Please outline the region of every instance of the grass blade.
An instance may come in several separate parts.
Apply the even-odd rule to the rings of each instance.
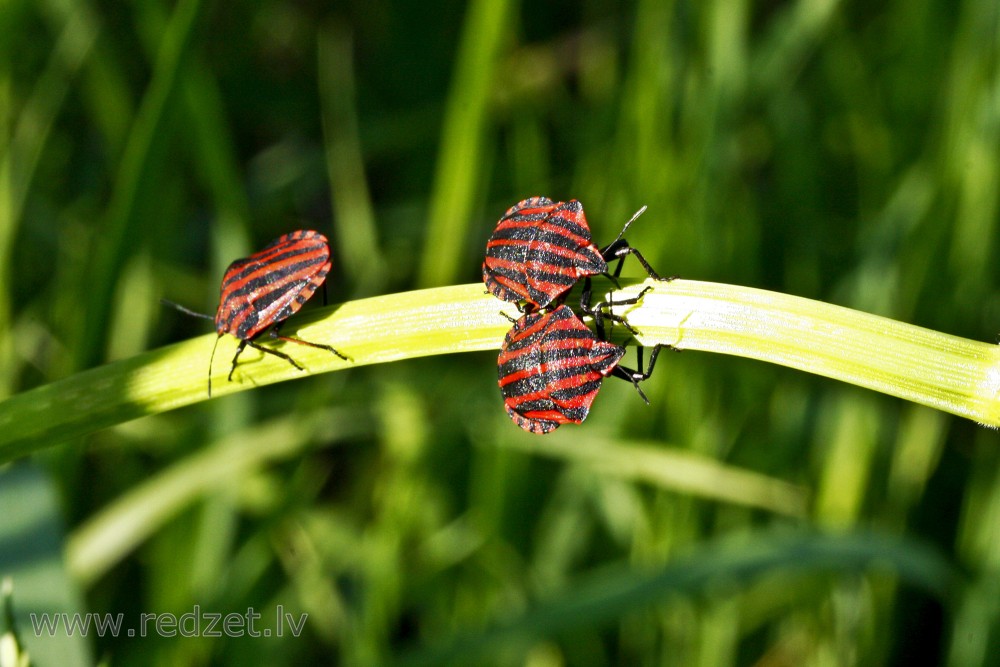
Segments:
[[[829,574],[877,571],[892,573],[912,585],[948,601],[957,591],[958,575],[941,555],[914,541],[872,533],[838,535],[800,534],[757,534],[744,539],[728,539],[703,545],[694,552],[656,571],[643,572],[632,568],[604,572],[572,586],[562,596],[544,602],[516,618],[480,633],[462,637],[449,644],[406,655],[397,664],[410,666],[417,665],[468,664],[528,648],[534,643],[569,630],[592,629],[603,626],[629,612],[640,610],[674,595],[695,595],[714,585],[713,592],[718,593],[718,584],[723,580],[734,592],[765,575],[778,573],[789,579]]]

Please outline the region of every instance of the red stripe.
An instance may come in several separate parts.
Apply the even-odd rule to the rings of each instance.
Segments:
[[[505,339],[498,361],[500,371],[511,370],[497,380],[509,415],[523,429],[537,433],[549,432],[559,424],[580,422],[585,418],[598,392],[601,380],[612,372],[625,350],[616,345],[600,340],[564,305],[549,313],[531,313],[518,320]],[[579,388],[585,393],[556,400],[552,394]],[[540,389],[513,393],[539,383],[543,385]],[[580,355],[560,357],[567,351],[580,350]],[[536,409],[528,407],[533,403],[540,407]],[[561,337],[567,332],[575,335]]]
[[[331,268],[329,247],[324,236],[314,231],[303,230],[284,235],[259,252],[231,264],[223,279],[219,308],[216,314],[216,328],[219,334],[228,333],[248,339],[300,309],[303,302],[313,295]],[[254,314],[257,322],[249,327],[244,326]],[[294,253],[283,258],[286,253]]]
[[[307,251],[301,251],[313,244],[287,244],[275,252],[267,253],[265,257],[261,257],[263,251],[240,261],[239,266],[231,266],[224,277],[223,283],[226,294],[237,291],[248,282],[268,274],[274,273],[280,275],[291,266],[308,262],[310,266],[299,269],[296,273],[312,273],[312,267],[328,260],[329,256],[328,246],[316,246]],[[228,280],[232,280],[239,274],[246,271],[248,267],[253,267],[251,271],[238,280],[227,285]],[[273,259],[289,251],[300,251],[299,253],[282,259]]]

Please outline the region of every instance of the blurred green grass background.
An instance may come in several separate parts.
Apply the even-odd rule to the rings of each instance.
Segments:
[[[1000,163],[1000,5],[989,0],[883,2],[702,0],[615,2],[277,2],[9,0],[0,14],[0,397],[207,330],[158,305],[160,296],[213,312],[224,266],[292,228],[318,228],[334,242],[331,301],[478,280],[484,243],[503,209],[527,195],[581,199],[599,245],[611,239],[635,208],[650,206],[628,237],[663,274],[761,287],[845,305],[970,338],[992,341],[1000,325],[994,263]],[[60,644],[24,637],[38,664],[176,665],[299,664],[308,659],[343,665],[383,664],[401,656],[428,663],[526,665],[1000,665],[1000,449],[996,433],[951,416],[820,378],[734,357],[669,354],[645,388],[653,405],[645,407],[626,383],[607,382],[587,422],[540,439],[518,431],[502,411],[492,354],[446,356],[305,378],[137,421],[52,449],[36,459],[44,475],[9,466],[0,478],[0,570],[22,571],[40,563],[71,576],[15,577],[14,606],[117,613],[213,611],[309,614],[302,638],[92,638]],[[881,555],[882,568],[850,555],[857,545]],[[16,521],[30,505],[46,537]],[[764,553],[757,570],[739,560]]]

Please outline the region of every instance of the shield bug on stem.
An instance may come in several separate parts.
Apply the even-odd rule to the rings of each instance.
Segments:
[[[526,301],[525,311],[545,308],[561,299],[579,279],[604,274],[616,282],[626,256],[634,254],[651,278],[662,280],[638,250],[630,246],[624,238],[625,231],[646,210],[645,205],[627,222],[615,240],[601,250],[593,243],[582,205],[578,200],[555,202],[546,197],[532,197],[519,202],[507,210],[498,223],[487,244],[485,260],[481,271],[487,290],[502,300],[514,302]],[[608,261],[619,260],[613,275],[608,273]]]
[[[240,354],[248,346],[283,359],[302,372],[304,368],[284,352],[260,345],[256,340],[270,327],[269,337],[276,339],[327,350],[346,361],[350,359],[331,346],[280,334],[280,329],[286,319],[299,310],[323,283],[332,266],[329,245],[325,236],[312,230],[299,230],[279,237],[260,251],[231,263],[224,275],[221,286],[220,302],[215,316],[197,312],[165,299],[160,301],[189,315],[214,321],[218,337],[211,353],[208,375],[208,394],[210,398],[212,367],[218,340],[226,333],[240,340],[227,380],[231,381]]]
[[[616,376],[631,382],[648,405],[648,400],[638,385],[651,374],[660,346],[655,347],[645,373],[621,367],[619,363],[626,352],[625,348],[600,339],[565,304],[547,312],[530,312],[517,319],[505,338],[498,360],[498,382],[508,415],[521,428],[532,433],[545,434],[566,423],[583,423],[605,377]]]

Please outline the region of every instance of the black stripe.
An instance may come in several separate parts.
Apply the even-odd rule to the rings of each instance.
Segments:
[[[567,290],[577,282],[579,278],[567,274],[546,272],[538,270],[531,270],[527,272],[522,270],[503,268],[494,269],[494,274],[498,276],[512,281],[519,286],[523,286],[530,290],[539,290],[533,285],[527,284],[529,279],[536,282],[541,282],[552,283],[556,285],[565,286]],[[545,295],[551,298],[554,295]]]
[[[540,373],[537,365],[531,364],[523,365],[514,360],[498,365],[498,378],[502,381],[507,379],[516,374],[521,374],[527,372],[527,375],[505,386],[517,384],[529,384],[539,391],[544,389],[546,385],[546,378]],[[523,390],[517,393],[520,394],[525,392]]]
[[[241,340],[248,340],[250,337],[250,332],[256,330],[258,323],[259,313],[251,304],[247,304],[244,308],[231,314],[230,321],[234,319],[236,315],[241,315],[245,312],[247,313],[246,318],[240,324],[234,335]]]
[[[589,413],[589,407],[580,405],[582,406],[564,407],[559,407],[558,409],[561,414],[568,419],[575,422],[580,422],[584,421]]]
[[[541,269],[534,268],[535,263],[560,269],[575,269],[583,275],[595,275],[607,272],[607,263],[598,253],[588,254],[574,249],[574,255],[567,256],[547,251],[534,249],[528,252],[523,258],[507,246],[500,252],[488,254],[487,265],[490,270],[495,273],[503,271],[509,273],[513,271],[522,272],[526,271],[530,274],[539,275],[545,275]],[[489,259],[497,259],[516,265],[513,267],[502,267],[489,264]]]
[[[579,359],[585,359],[589,361],[593,361],[595,356],[589,346],[585,344],[589,339],[567,336],[559,340],[568,341],[572,344],[575,340],[580,342],[572,347],[548,349],[544,351],[544,357],[540,362],[551,366],[555,364],[560,365]],[[554,369],[549,368],[546,372],[553,373]]]
[[[244,296],[268,286],[285,281],[290,277],[299,274],[316,262],[303,262],[290,265],[287,271],[270,271],[250,280],[226,293],[224,299],[227,300],[235,296]],[[287,283],[290,285],[303,285],[309,282],[309,278],[301,278]],[[288,288],[276,287],[277,291],[281,292]]]
[[[549,207],[556,203],[552,200],[543,196],[536,196],[527,198],[510,207],[504,214],[505,218],[515,214],[520,211],[529,208]]]
[[[544,390],[544,384],[540,387],[533,385],[528,378],[504,385],[503,393],[504,397],[513,400],[530,394],[534,394]],[[534,400],[540,401],[543,400],[550,401],[546,392],[543,398]],[[539,376],[532,376],[532,380]]]
[[[557,410],[558,406],[546,399],[547,400],[539,400],[527,401],[514,405],[506,404],[511,408],[523,415],[528,412],[548,410]]]
[[[501,226],[496,229],[490,240],[518,241],[530,244],[538,244],[545,243],[569,249],[593,245],[589,231],[576,225],[565,225],[563,228],[566,233],[543,229],[539,227],[509,226]],[[488,243],[488,252],[506,246],[495,246]],[[595,247],[595,254],[599,250]]]
[[[239,259],[233,262],[230,267],[237,266],[247,262],[256,262],[260,264],[267,264],[276,261],[280,261],[288,257],[309,252],[321,252],[328,256],[328,246],[320,242],[285,241],[257,252],[245,258]],[[281,246],[288,246],[282,249]]]
[[[263,248],[261,252],[268,250],[276,246],[297,241],[308,238],[318,240],[321,235],[317,232],[310,230],[297,230],[281,236],[276,239]]]
[[[571,387],[556,390],[550,393],[553,400],[560,401],[564,401],[578,398],[592,392],[597,392],[600,388],[604,378],[602,377]]]
[[[499,365],[498,376],[502,381],[514,374],[528,371],[530,374],[503,386],[504,395],[522,395],[530,392],[545,391],[555,398],[561,395],[571,396],[599,388],[604,378],[604,372],[609,368],[613,368],[620,358],[609,357],[601,363],[589,363],[551,367],[542,372],[539,365],[531,364],[520,364],[513,360]],[[558,354],[552,354],[546,360],[547,365],[587,357],[586,351],[560,350]],[[564,388],[547,391],[552,384],[570,382],[576,378],[580,381]],[[600,376],[589,380],[584,379],[588,374],[596,374]]]
[[[296,312],[297,308],[293,308],[291,303],[284,305],[273,317],[273,322],[276,323],[286,319]]]
[[[551,211],[534,211],[529,213],[522,209],[510,215],[506,215],[502,217],[498,224],[498,227],[509,221],[522,222],[532,222],[544,220],[546,218],[551,214]],[[525,208],[536,208],[535,206]]]
[[[551,372],[530,375],[504,385],[502,393],[508,397],[515,397],[533,393],[542,393],[549,398],[556,398],[559,393],[566,392],[572,394],[577,386],[592,386],[594,391],[600,387],[603,377],[595,378],[591,380],[584,380],[584,376],[593,370],[584,366],[580,372],[569,372],[561,373]],[[580,376],[580,382],[569,387],[554,390],[550,390],[550,386],[561,381],[571,380]]]
[[[548,314],[531,313],[524,316],[517,321],[505,340],[504,348],[508,348],[513,345],[515,349],[519,349],[535,341],[542,336],[551,336],[553,340],[596,338],[594,334],[583,325],[566,328],[558,326],[562,321],[577,319],[572,310],[566,306],[561,306]],[[547,320],[539,326],[541,319]],[[530,334],[523,333],[530,330]]]
[[[301,291],[306,283],[300,280],[291,282],[283,286],[261,294],[251,302],[256,310],[263,310],[267,308],[277,301]]]
[[[574,340],[587,341],[594,341],[597,339],[595,334],[589,329],[584,326],[579,327],[567,328],[561,328],[553,330],[548,330],[548,335],[546,339],[556,341]],[[580,349],[585,349],[589,352],[589,348],[582,348]]]
[[[242,308],[235,310],[231,316],[231,320],[246,312],[246,319],[238,326],[237,336],[242,339],[247,338],[258,325],[260,312],[268,308],[275,302],[286,296],[290,292],[296,291],[296,283],[292,283],[292,288],[278,289],[263,293],[257,298],[245,304]],[[287,318],[297,310],[289,303],[284,306],[273,315],[269,324],[275,324]],[[299,283],[297,289],[301,289],[301,283]]]
[[[504,348],[507,352],[518,352],[527,348],[539,346],[540,340],[545,334],[545,329],[540,329],[529,334],[524,334],[520,337],[510,341]],[[542,352],[539,348],[538,353]]]
[[[493,278],[485,280],[486,287],[493,295],[502,300],[507,301],[518,301],[525,297],[514,292]]]
[[[258,270],[276,262],[280,262],[296,256],[311,253],[318,253],[317,257],[313,258],[306,262],[297,264],[292,266],[307,266],[326,263],[330,254],[324,244],[297,244],[284,251],[280,252],[271,257],[261,258],[264,250],[247,258],[234,261],[226,271],[226,277],[223,283],[223,288],[228,285],[241,280]],[[318,252],[322,250],[327,250],[326,252]],[[282,270],[282,274],[288,270]],[[229,273],[236,271],[233,275]]]
[[[556,429],[560,423],[546,419],[536,419],[526,417],[513,410],[508,406],[507,411],[512,420],[521,428],[534,433],[547,433]]]

